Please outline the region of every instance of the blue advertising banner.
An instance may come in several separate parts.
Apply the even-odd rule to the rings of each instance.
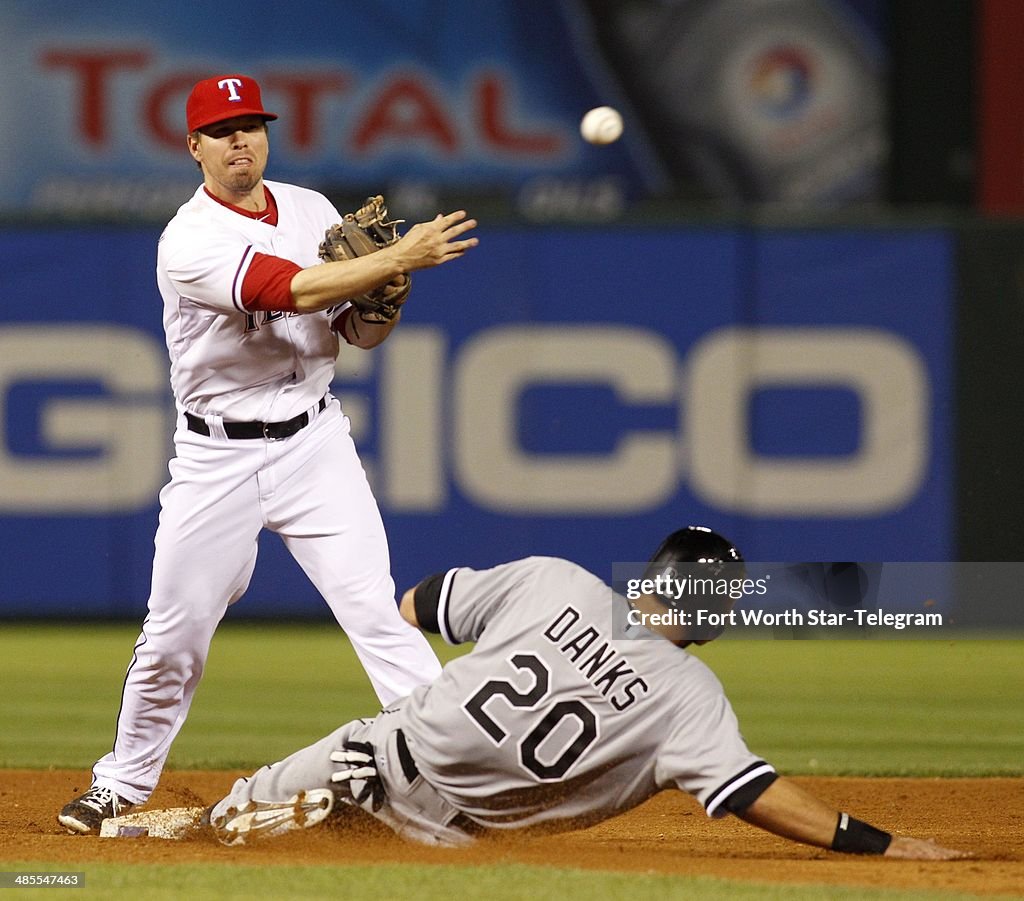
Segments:
[[[133,0],[17,2],[0,4],[0,29],[7,47],[0,63],[0,102],[7,136],[0,150],[0,166],[6,175],[2,207],[64,212],[165,214],[187,199],[193,164],[185,152],[185,100],[194,82],[214,74],[243,71],[262,82],[265,106],[281,117],[272,126],[274,177],[325,188],[358,185],[360,197],[376,186],[458,184],[462,190],[515,187],[553,176],[613,186],[620,201],[660,185],[662,170],[647,148],[642,129],[628,128],[623,140],[601,148],[584,143],[577,131],[581,115],[595,105],[625,103],[588,36],[585,16],[571,3],[525,0],[509,3],[382,2],[340,13],[337,4],[319,0],[291,5],[257,0],[240,13],[228,5],[161,5]]]
[[[255,0],[240,11],[227,4],[159,4],[146,0],[6,0],[0,7],[0,105],[6,132],[0,155],[4,181],[0,212],[167,217],[190,193],[191,160],[185,154],[184,105],[192,84],[210,75],[243,72],[261,81],[267,108],[281,116],[271,127],[275,177],[337,194],[388,191],[396,209],[449,187],[510,200],[514,209],[536,220],[579,216],[608,222],[640,198],[669,193],[704,199],[825,205],[880,198],[889,154],[885,73],[888,59],[880,0],[777,0],[752,6],[744,0],[617,3],[606,0],[387,0],[345,7],[323,0],[292,4]],[[616,106],[625,116],[625,134],[613,144],[592,147],[578,133],[582,114],[600,104]]]
[[[401,325],[385,344],[370,353],[343,348],[335,382],[385,517],[399,590],[450,564],[487,565],[526,554],[565,555],[609,579],[613,562],[644,560],[665,533],[688,523],[708,524],[732,538],[750,560],[949,560],[952,548],[952,238],[945,230],[767,230],[726,227],[604,230],[480,228],[481,249],[455,265],[421,274]],[[156,229],[0,232],[0,267],[5,297],[0,329],[0,540],[3,550],[2,615],[138,616],[144,611],[159,489],[166,479],[173,415],[154,273]],[[252,586],[236,611],[241,615],[325,616],[326,608],[274,535],[265,533]],[[57,242],[77,265],[54,268],[52,249]]]

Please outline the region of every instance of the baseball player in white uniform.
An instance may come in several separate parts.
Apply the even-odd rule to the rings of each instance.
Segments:
[[[91,789],[64,807],[58,819],[71,832],[95,833],[104,818],[122,814],[151,795],[200,681],[212,637],[227,608],[245,593],[256,561],[258,535],[265,528],[278,533],[347,633],[383,705],[437,676],[441,667],[424,637],[399,616],[384,527],[338,400],[328,393],[341,340],[368,349],[384,340],[397,322],[368,322],[354,314],[346,299],[382,286],[390,293],[405,289],[408,273],[457,259],[478,242],[464,234],[477,225],[462,210],[414,225],[397,243],[359,259],[320,264],[317,251],[327,229],[342,218],[327,198],[313,191],[263,179],[269,148],[267,122],[277,116],[264,110],[258,83],[245,75],[226,75],[198,82],[187,101],[188,149],[202,171],[203,183],[169,223],[159,241],[157,273],[178,416],[169,482],[163,489],[147,615],[126,676],[113,749],[95,764]]]
[[[612,624],[627,611],[627,601],[589,572],[564,559],[532,557],[481,571],[461,567],[427,578],[404,595],[400,609],[407,620],[452,642],[477,642],[471,653],[451,661],[438,679],[385,708],[377,717],[348,723],[316,743],[235,783],[230,793],[209,810],[210,823],[223,843],[236,844],[322,821],[330,809],[362,808],[411,841],[458,847],[490,832],[526,828],[557,832],[587,826],[632,809],[663,789],[680,789],[694,795],[712,818],[730,814],[786,838],[838,851],[920,859],[947,859],[961,854],[915,838],[893,836],[834,809],[785,778],[747,748],[721,684],[703,662],[681,649],[695,641],[691,629],[649,615],[686,602],[645,595],[631,605],[640,615],[619,638]],[[743,559],[729,541],[705,528],[689,527],[670,534],[652,558],[646,574],[652,579],[683,563],[698,563],[712,572]]]

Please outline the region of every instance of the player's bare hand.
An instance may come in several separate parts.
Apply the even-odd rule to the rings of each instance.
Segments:
[[[902,836],[894,836],[883,856],[895,859],[914,860],[949,860],[971,858],[971,854],[967,852],[946,848],[929,839],[928,840]]]
[[[415,225],[392,247],[400,263],[402,270],[407,272],[439,265],[462,256],[466,251],[478,244],[477,237],[461,238],[478,225],[477,220],[468,218],[464,209],[447,214],[438,214],[433,220]]]

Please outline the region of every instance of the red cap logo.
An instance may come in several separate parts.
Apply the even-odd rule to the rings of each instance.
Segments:
[[[188,131],[192,132],[220,121],[246,115],[258,115],[267,120],[277,119],[277,115],[263,110],[260,88],[255,79],[242,75],[226,75],[211,78],[201,81],[195,85],[187,101],[186,114]]]

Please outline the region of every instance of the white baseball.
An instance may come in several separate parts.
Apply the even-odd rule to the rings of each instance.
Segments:
[[[602,106],[590,110],[583,116],[580,126],[580,132],[584,139],[592,144],[602,145],[612,143],[620,137],[623,131],[623,121],[619,111],[609,106]]]

